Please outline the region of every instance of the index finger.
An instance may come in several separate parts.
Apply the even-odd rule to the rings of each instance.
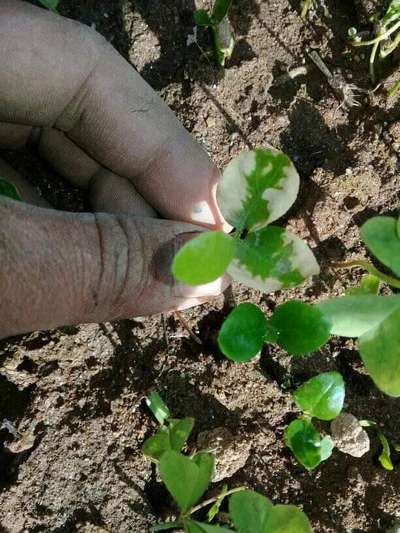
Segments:
[[[211,228],[222,227],[223,221],[215,200],[215,189],[220,174],[205,152],[186,131],[169,108],[130,65],[97,33],[83,25],[18,0],[2,0],[0,6],[0,53],[2,68],[0,79],[0,121],[25,125],[54,127],[60,130],[100,163],[114,172],[131,180],[142,196],[165,217],[201,224]]]

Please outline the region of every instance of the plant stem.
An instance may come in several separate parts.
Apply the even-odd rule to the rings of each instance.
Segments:
[[[312,0],[304,0],[303,3],[301,14],[302,15],[300,15],[303,20],[305,20],[307,16],[307,14],[311,6],[312,2]]]
[[[358,259],[350,261],[341,263],[335,263],[333,268],[344,268],[344,269],[356,267],[360,267],[365,269],[369,273],[375,276],[384,282],[396,288],[400,288],[400,281],[393,276],[387,275],[381,272],[368,261],[361,259]]]
[[[205,501],[192,508],[189,514],[193,514],[203,508],[215,502],[220,499],[224,499],[224,498],[233,494],[247,489],[247,487],[243,486],[239,487],[237,487],[232,489],[228,491],[221,497],[221,495],[216,496]]]
[[[378,35],[378,36],[371,40],[367,41],[356,41],[352,42],[352,45],[357,47],[364,46],[370,46],[381,42],[387,39],[389,36],[400,28],[400,21],[397,22],[397,23],[393,25],[390,29],[385,32]]]

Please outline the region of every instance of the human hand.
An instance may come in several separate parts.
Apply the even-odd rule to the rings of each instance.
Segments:
[[[0,175],[16,184],[25,202],[21,203],[0,197],[0,337],[68,324],[105,321],[184,308],[198,304],[219,293],[227,283],[223,280],[201,287],[184,286],[174,281],[170,272],[172,258],[181,245],[200,229],[193,223],[215,230],[225,225],[215,202],[215,190],[219,173],[206,154],[179,123],[171,111],[128,63],[98,34],[89,28],[19,0],[2,0],[0,4],[0,54],[2,67],[0,78],[0,148],[17,148],[29,143],[36,145],[39,152],[56,170],[77,187],[88,189],[95,214],[77,214],[52,210],[6,163],[0,161]]]

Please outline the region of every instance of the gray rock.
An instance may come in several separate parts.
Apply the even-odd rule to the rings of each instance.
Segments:
[[[242,438],[236,437],[227,429],[223,427],[219,427],[209,431],[202,432],[198,435],[197,444],[199,449],[212,452],[215,456],[215,470],[213,478],[213,482],[217,482],[230,477],[244,466],[250,454],[250,443],[246,442]]]
[[[331,424],[332,437],[337,448],[341,451],[354,457],[361,457],[370,450],[370,441],[367,433],[359,423],[356,417],[349,413],[341,413]]]

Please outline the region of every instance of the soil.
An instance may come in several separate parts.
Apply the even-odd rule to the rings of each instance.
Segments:
[[[184,313],[185,318],[202,339],[202,346],[192,340],[175,315],[63,328],[6,340],[0,344],[0,422],[7,420],[0,432],[0,530],[7,533],[36,532],[147,532],[154,523],[172,513],[173,505],[141,451],[142,442],[155,431],[156,424],[143,405],[143,396],[156,387],[176,417],[195,416],[196,424],[190,445],[195,446],[198,433],[224,427],[251,447],[246,465],[228,479],[230,486],[245,484],[269,496],[274,502],[298,504],[305,510],[317,533],[374,533],[386,531],[400,515],[400,457],[394,454],[395,470],[386,472],[378,463],[379,444],[372,430],[370,452],[358,459],[337,451],[314,472],[305,471],[283,444],[283,430],[297,414],[289,389],[320,371],[339,369],[347,383],[346,410],[357,417],[378,421],[391,442],[400,442],[400,401],[381,394],[363,370],[354,340],[333,339],[328,345],[308,358],[289,358],[282,350],[267,345],[258,360],[240,366],[227,361],[220,355],[215,340],[229,300],[222,297],[209,304]],[[270,143],[291,155],[301,175],[301,194],[283,223],[311,244],[321,265],[321,276],[304,287],[267,296],[235,285],[231,291],[235,302],[253,301],[269,312],[279,303],[298,296],[310,302],[341,293],[359,280],[360,272],[333,271],[330,262],[365,254],[359,239],[359,226],[372,215],[397,212],[400,187],[400,101],[384,93],[396,79],[395,63],[387,65],[385,83],[374,92],[368,77],[368,49],[350,49],[345,39],[349,26],[362,26],[369,1],[318,0],[306,24],[299,17],[299,0],[234,0],[230,17],[238,42],[225,70],[220,70],[202,50],[210,50],[210,35],[200,30],[199,45],[186,43],[193,29],[194,0],[61,0],[60,13],[97,28],[166,100],[190,131],[221,167],[244,148]],[[34,184],[59,209],[84,210],[86,201],[32,153],[1,154],[29,171]],[[332,71],[366,91],[359,94],[360,106],[346,110],[306,52],[314,48]],[[307,73],[285,82],[285,72],[304,65]]]

